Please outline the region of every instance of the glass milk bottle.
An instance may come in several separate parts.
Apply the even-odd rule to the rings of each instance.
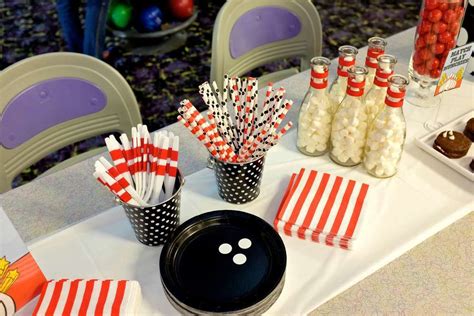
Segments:
[[[397,64],[397,59],[391,55],[380,55],[377,60],[378,62],[378,66],[376,72],[373,85],[364,97],[363,100],[367,110],[368,119],[369,125],[375,117],[383,108],[385,104],[385,100],[388,83],[388,79],[393,73],[396,62]]]
[[[359,66],[352,66],[348,71],[348,81],[346,95],[341,103],[338,107],[333,119],[330,141],[331,145],[330,157],[335,163],[345,166],[354,166],[362,162],[363,152],[366,138],[367,126],[367,119],[366,110],[362,101],[362,96],[364,92],[365,82],[365,78],[367,74],[367,68]]]
[[[356,58],[358,51],[355,47],[347,45],[339,47],[339,55],[337,72],[337,76],[331,85],[329,92],[329,96],[335,105],[339,105],[343,99],[346,93],[348,72],[347,73],[347,69],[355,64]]]
[[[306,94],[299,112],[298,125],[297,147],[303,154],[311,156],[319,156],[324,154],[328,151],[332,117],[334,110],[333,105],[329,98],[327,91],[328,69],[330,65],[330,59],[323,57],[316,57],[311,60],[311,77],[309,90]]]
[[[402,153],[406,135],[406,124],[402,108],[406,88],[409,82],[406,77],[399,75],[393,75],[388,80],[388,86],[384,109],[379,113],[375,119],[370,125],[368,133],[366,145],[364,150],[365,154],[363,163],[366,170],[373,176],[380,178],[391,177],[397,172],[398,166]]]
[[[384,54],[387,43],[383,38],[377,37],[372,37],[368,39],[368,48],[366,57],[365,64],[368,70],[368,75],[367,73],[366,82],[365,93],[366,95],[371,87],[372,87],[376,71],[378,64],[377,59],[380,55]]]

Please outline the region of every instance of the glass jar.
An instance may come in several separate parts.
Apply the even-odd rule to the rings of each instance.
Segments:
[[[329,92],[329,96],[334,104],[339,105],[343,99],[346,93],[348,73],[347,71],[349,67],[355,65],[356,58],[358,51],[355,47],[347,45],[339,47],[339,55],[337,72],[337,76],[331,85]]]
[[[386,100],[384,108],[370,125],[364,150],[364,166],[368,173],[375,177],[384,178],[393,176],[397,172],[399,162],[401,158],[406,136],[406,124],[403,112],[402,107],[404,101],[405,91],[409,81],[406,77],[399,75],[394,75],[389,78]]]
[[[365,78],[367,74],[367,68],[359,66],[352,66],[348,71],[348,81],[346,95],[334,114],[334,118],[332,123],[331,136],[331,146],[330,157],[335,163],[345,166],[354,166],[362,162],[363,150],[365,143],[367,128],[367,116],[365,107],[362,101],[362,97],[364,92],[365,82]]]
[[[383,108],[385,104],[385,100],[388,83],[388,79],[393,73],[397,60],[393,55],[380,55],[377,59],[378,64],[373,86],[370,89],[364,97],[363,100],[367,110],[368,120],[369,124]]]
[[[372,37],[368,39],[368,47],[367,54],[365,62],[365,66],[367,67],[368,73],[366,79],[365,94],[367,94],[371,87],[372,87],[377,67],[378,61],[377,63],[377,58],[381,55],[385,53],[387,42],[383,38],[377,37]]]
[[[411,87],[407,96],[407,101],[415,105],[426,107],[432,107],[437,105],[441,102],[439,97],[434,97],[434,90],[450,50],[456,46],[456,40],[464,17],[467,0],[424,0],[421,7],[419,20],[415,36],[414,47],[409,66],[409,76],[412,81]]]
[[[305,96],[299,112],[297,135],[297,147],[303,154],[311,156],[319,156],[324,154],[328,151],[332,117],[334,112],[334,108],[327,92],[327,84],[330,63],[330,59],[323,57],[316,57],[311,60],[311,75],[310,86]]]

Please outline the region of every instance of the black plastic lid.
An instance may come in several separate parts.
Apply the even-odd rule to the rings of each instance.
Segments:
[[[268,223],[256,216],[244,212],[224,210],[205,213],[190,219],[177,228],[170,240],[163,248],[160,259],[160,269],[162,281],[165,288],[175,299],[179,303],[197,310],[205,312],[228,312],[244,310],[265,300],[277,287],[283,279],[286,267],[286,252],[281,238]]]

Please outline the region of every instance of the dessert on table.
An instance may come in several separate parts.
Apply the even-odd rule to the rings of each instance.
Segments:
[[[471,141],[472,142],[474,142],[474,117],[469,119],[463,132],[464,135],[468,137]]]
[[[469,150],[471,145],[471,141],[464,134],[460,132],[451,130],[447,130],[440,133],[436,138],[433,145],[433,148],[444,155],[449,158],[460,158],[465,156]]]

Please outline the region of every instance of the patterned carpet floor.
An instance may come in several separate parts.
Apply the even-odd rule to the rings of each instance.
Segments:
[[[144,122],[152,131],[175,122],[180,99],[187,97],[202,110],[205,108],[198,96],[197,85],[208,79],[210,71],[212,29],[215,18],[224,1],[219,1],[195,1],[200,10],[197,20],[187,29],[188,37],[185,46],[166,54],[151,56],[143,56],[135,55],[125,49],[121,42],[109,35],[106,39],[106,48],[110,54],[106,61],[120,72],[130,84],[138,100]],[[314,0],[323,24],[323,55],[332,58],[336,56],[338,47],[346,43],[359,47],[365,46],[368,38],[372,36],[387,37],[415,25],[421,1],[411,0],[385,1],[381,0],[357,0],[351,1],[329,0]],[[0,3],[0,70],[22,59],[42,53],[66,50],[53,0],[7,0]],[[96,137],[66,147],[50,155],[24,171],[14,182],[16,186],[31,180],[58,162],[95,147],[103,146],[102,137]],[[251,75],[258,76],[265,73],[294,66],[298,61],[289,59],[263,66],[253,71]]]

